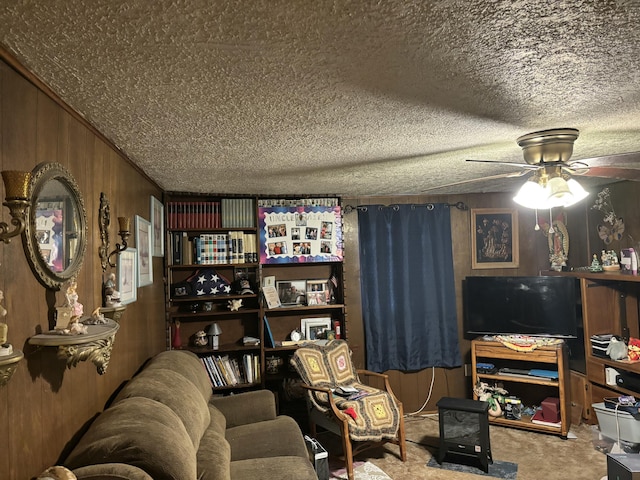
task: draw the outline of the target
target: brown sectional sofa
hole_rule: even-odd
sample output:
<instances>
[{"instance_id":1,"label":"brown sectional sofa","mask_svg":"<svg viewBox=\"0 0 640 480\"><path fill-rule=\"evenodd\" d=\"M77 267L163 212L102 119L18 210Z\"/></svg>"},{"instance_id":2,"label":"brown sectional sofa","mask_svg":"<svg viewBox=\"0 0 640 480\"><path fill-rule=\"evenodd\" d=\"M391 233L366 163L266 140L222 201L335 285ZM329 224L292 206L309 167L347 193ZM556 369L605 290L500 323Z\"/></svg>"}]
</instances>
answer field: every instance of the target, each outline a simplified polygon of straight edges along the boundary
<instances>
[{"instance_id":1,"label":"brown sectional sofa","mask_svg":"<svg viewBox=\"0 0 640 480\"><path fill-rule=\"evenodd\" d=\"M151 359L141 372L128 382L111 403L95 420L63 463L81 480L102 480L117 479L140 480L236 480L266 479L293 480L318 479L309 460L304 438L298 425L289 417L276 415L274 394L267 390L251 391L223 397L213 397L209 379L197 356L189 352L173 350L161 353Z\"/></svg>"}]
</instances>

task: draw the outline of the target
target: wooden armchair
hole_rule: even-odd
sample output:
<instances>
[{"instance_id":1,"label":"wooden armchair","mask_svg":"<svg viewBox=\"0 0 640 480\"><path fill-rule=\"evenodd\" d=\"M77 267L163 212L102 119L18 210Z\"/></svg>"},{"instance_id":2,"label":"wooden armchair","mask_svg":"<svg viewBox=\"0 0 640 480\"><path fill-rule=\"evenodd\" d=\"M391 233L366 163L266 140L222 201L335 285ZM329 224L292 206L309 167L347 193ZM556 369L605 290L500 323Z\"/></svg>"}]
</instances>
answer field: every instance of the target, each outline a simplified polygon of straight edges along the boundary
<instances>
[{"instance_id":1,"label":"wooden armchair","mask_svg":"<svg viewBox=\"0 0 640 480\"><path fill-rule=\"evenodd\" d=\"M304 382L304 387L307 391L307 401L310 424L310 433L315 437L317 424L341 437L346 468L349 480L354 480L353 465L353 457L368 448L389 442L399 445L401 461L406 461L405 431L402 405L392 392L387 375L354 368L347 342L343 340L334 340L323 346L308 344L296 350L291 362ZM383 380L384 390L366 385L360 381L359 375L377 377ZM351 394L339 394L339 387L354 387L358 392Z\"/></svg>"}]
</instances>

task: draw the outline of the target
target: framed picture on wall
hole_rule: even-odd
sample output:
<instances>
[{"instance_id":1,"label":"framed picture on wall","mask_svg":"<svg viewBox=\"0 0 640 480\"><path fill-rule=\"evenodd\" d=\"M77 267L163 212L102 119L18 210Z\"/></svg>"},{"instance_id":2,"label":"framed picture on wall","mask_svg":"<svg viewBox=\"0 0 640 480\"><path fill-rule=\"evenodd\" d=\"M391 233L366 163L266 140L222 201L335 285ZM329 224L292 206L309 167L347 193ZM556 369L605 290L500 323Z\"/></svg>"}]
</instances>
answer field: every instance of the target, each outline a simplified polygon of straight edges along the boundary
<instances>
[{"instance_id":1,"label":"framed picture on wall","mask_svg":"<svg viewBox=\"0 0 640 480\"><path fill-rule=\"evenodd\" d=\"M128 248L118 254L117 271L117 288L120 293L121 304L125 305L137 301L137 250L134 248Z\"/></svg>"},{"instance_id":2,"label":"framed picture on wall","mask_svg":"<svg viewBox=\"0 0 640 480\"><path fill-rule=\"evenodd\" d=\"M499 208L491 209L487 208L471 209L472 269L518 268L519 264L518 225L517 209Z\"/></svg>"},{"instance_id":3,"label":"framed picture on wall","mask_svg":"<svg viewBox=\"0 0 640 480\"><path fill-rule=\"evenodd\" d=\"M147 220L137 215L135 217L136 245L138 252L138 287L142 287L153 283L152 254L152 238L151 223Z\"/></svg>"},{"instance_id":4,"label":"framed picture on wall","mask_svg":"<svg viewBox=\"0 0 640 480\"><path fill-rule=\"evenodd\" d=\"M164 206L158 199L151 195L150 215L150 219L152 235L152 255L155 257L164 257Z\"/></svg>"}]
</instances>

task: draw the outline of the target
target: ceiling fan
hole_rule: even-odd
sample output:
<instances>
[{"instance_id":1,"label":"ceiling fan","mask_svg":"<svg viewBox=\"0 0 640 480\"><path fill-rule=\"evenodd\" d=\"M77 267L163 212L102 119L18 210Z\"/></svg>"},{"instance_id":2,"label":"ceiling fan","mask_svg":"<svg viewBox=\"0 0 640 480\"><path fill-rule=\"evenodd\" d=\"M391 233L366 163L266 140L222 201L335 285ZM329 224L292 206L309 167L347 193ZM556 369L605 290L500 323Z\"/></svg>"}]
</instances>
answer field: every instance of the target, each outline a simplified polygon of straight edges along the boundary
<instances>
[{"instance_id":1,"label":"ceiling fan","mask_svg":"<svg viewBox=\"0 0 640 480\"><path fill-rule=\"evenodd\" d=\"M477 179L454 183L449 186L489 179L521 177L533 173L527 181L523 184L513 200L527 208L538 209L570 206L585 198L588 194L573 176L585 176L629 180L640 180L640 170L612 165L596 166L592 164L603 162L607 164L626 159L639 159L640 153L630 153L576 160L571 160L574 142L579 137L579 130L572 128L559 128L539 131L523 135L516 140L523 152L525 163L468 159L468 162L494 163L522 168L520 172L511 172Z\"/></svg>"}]
</instances>

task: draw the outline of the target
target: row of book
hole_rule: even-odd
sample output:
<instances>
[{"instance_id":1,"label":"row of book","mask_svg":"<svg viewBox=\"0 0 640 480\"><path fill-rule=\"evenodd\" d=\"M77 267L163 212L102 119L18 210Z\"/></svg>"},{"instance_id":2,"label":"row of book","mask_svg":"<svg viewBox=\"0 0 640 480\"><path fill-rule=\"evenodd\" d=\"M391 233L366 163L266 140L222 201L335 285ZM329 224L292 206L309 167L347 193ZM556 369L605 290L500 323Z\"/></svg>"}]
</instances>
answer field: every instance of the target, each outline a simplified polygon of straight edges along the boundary
<instances>
[{"instance_id":1,"label":"row of book","mask_svg":"<svg viewBox=\"0 0 640 480\"><path fill-rule=\"evenodd\" d=\"M247 233L240 231L233 231L228 233L204 234L190 238L186 232L173 232L170 239L172 255L171 259L173 265L212 264L225 264L258 263L258 255L257 235L253 233Z\"/></svg>"},{"instance_id":2,"label":"row of book","mask_svg":"<svg viewBox=\"0 0 640 480\"><path fill-rule=\"evenodd\" d=\"M229 357L229 355L221 355L201 357L200 360L208 374L212 387L219 387L232 386L242 384L252 384L260 381L260 370L259 355L251 353L247 353L239 357Z\"/></svg>"},{"instance_id":3,"label":"row of book","mask_svg":"<svg viewBox=\"0 0 640 480\"><path fill-rule=\"evenodd\" d=\"M339 205L339 198L333 197L328 198L309 198L287 199L258 199L258 207L262 208L275 207L313 207L317 206L324 207L334 207Z\"/></svg>"},{"instance_id":4,"label":"row of book","mask_svg":"<svg viewBox=\"0 0 640 480\"><path fill-rule=\"evenodd\" d=\"M256 212L254 200L250 198L224 198L220 201L179 201L167 203L167 226L168 230L177 229L205 229L228 228L252 228L256 227L255 216Z\"/></svg>"}]
</instances>

